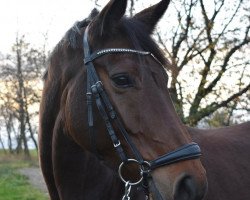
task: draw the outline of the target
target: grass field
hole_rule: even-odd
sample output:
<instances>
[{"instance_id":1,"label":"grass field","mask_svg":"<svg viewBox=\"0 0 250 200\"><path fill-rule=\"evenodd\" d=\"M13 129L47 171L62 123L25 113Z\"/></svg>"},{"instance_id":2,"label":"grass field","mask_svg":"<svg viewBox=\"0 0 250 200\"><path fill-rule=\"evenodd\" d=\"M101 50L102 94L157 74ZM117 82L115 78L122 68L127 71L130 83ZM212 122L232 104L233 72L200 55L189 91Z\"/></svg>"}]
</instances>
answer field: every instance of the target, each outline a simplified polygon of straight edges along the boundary
<instances>
[{"instance_id":1,"label":"grass field","mask_svg":"<svg viewBox=\"0 0 250 200\"><path fill-rule=\"evenodd\" d=\"M38 164L36 158L35 153L31 153L33 154L32 159L31 161L27 161L23 160L21 156L17 156L2 154L4 153L0 151L0 200L48 200L48 197L37 189L33 187L29 184L28 180L25 176L21 175L18 173L18 169L26 167L35 166Z\"/></svg>"}]
</instances>

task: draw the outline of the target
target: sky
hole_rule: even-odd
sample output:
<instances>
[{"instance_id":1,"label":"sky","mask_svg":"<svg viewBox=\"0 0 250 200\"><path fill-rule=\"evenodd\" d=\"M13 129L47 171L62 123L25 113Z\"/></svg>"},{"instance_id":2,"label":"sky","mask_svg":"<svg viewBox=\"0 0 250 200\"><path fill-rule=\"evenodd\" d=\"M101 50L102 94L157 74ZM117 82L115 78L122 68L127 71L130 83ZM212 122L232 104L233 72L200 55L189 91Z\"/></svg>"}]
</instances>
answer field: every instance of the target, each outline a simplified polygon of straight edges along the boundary
<instances>
[{"instance_id":1,"label":"sky","mask_svg":"<svg viewBox=\"0 0 250 200\"><path fill-rule=\"evenodd\" d=\"M67 30L73 25L75 21L84 19L90 12L93 7L94 9L94 1L88 0L19 0L0 0L0 23L1 27L0 36L0 52L5 53L11 50L11 46L15 41L17 31L20 36L24 34L29 42L36 45L40 45L44 40L44 34L48 33L48 45L51 49L62 37Z\"/></svg>"},{"instance_id":2,"label":"sky","mask_svg":"<svg viewBox=\"0 0 250 200\"><path fill-rule=\"evenodd\" d=\"M13 42L14 44L17 32L19 36L25 35L28 43L29 42L34 45L38 46L44 43L44 35L48 33L48 43L47 41L48 50L54 47L59 41L63 36L68 29L75 23L73 22L79 21L87 17L92 9L95 7L94 0L23 0L1 0L0 3L0 52L5 53L3 54L10 52ZM101 6L100 9L110 0L99 0L98 2ZM160 0L151 0L147 3L154 3Z\"/></svg>"},{"instance_id":3,"label":"sky","mask_svg":"<svg viewBox=\"0 0 250 200\"><path fill-rule=\"evenodd\" d=\"M79 21L87 17L91 11L95 6L95 0L25 0L1 0L0 3L0 52L5 53L3 54L10 52L12 46L16 39L17 32L19 36L25 35L28 43L29 42L34 45L38 46L44 43L44 35L48 33L48 51L55 46L63 36L68 29L75 23L73 22ZM100 5L99 10L110 0L98 0L98 4ZM148 4L153 4L160 1L158 0L145 1Z\"/></svg>"}]
</instances>

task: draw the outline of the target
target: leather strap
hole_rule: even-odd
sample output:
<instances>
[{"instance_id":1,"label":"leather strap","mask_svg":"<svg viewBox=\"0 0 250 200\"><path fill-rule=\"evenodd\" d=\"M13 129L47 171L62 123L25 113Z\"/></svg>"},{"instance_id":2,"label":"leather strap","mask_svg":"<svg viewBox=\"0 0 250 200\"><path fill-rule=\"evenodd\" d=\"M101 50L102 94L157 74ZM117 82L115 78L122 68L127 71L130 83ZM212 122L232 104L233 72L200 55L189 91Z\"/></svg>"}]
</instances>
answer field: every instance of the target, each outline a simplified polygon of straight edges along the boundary
<instances>
[{"instance_id":1,"label":"leather strap","mask_svg":"<svg viewBox=\"0 0 250 200\"><path fill-rule=\"evenodd\" d=\"M198 158L201 156L201 152L200 148L197 143L192 142L192 143L184 145L177 149L156 159L150 162L151 168L152 170L159 167L166 165L170 165L170 164L186 160Z\"/></svg>"}]
</instances>

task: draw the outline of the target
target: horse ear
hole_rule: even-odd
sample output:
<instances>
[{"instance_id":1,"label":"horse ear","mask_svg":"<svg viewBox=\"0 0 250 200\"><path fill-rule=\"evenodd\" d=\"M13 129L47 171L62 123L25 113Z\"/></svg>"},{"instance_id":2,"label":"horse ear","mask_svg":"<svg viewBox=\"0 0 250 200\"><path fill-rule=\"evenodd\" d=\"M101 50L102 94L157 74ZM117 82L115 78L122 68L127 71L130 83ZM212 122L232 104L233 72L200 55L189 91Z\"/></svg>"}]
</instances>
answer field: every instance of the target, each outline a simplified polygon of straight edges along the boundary
<instances>
[{"instance_id":1,"label":"horse ear","mask_svg":"<svg viewBox=\"0 0 250 200\"><path fill-rule=\"evenodd\" d=\"M97 17L96 22L99 30L98 30L100 34L101 35L105 34L105 32L111 31L113 26L118 23L125 13L127 5L127 0L110 0L110 1L103 9L99 14Z\"/></svg>"},{"instance_id":2,"label":"horse ear","mask_svg":"<svg viewBox=\"0 0 250 200\"><path fill-rule=\"evenodd\" d=\"M159 20L163 15L168 7L170 0L163 0L159 2L159 3L148 8L143 10L135 15L136 16L132 17L140 21L145 25L146 25L147 30L150 35L153 31L156 25Z\"/></svg>"}]
</instances>

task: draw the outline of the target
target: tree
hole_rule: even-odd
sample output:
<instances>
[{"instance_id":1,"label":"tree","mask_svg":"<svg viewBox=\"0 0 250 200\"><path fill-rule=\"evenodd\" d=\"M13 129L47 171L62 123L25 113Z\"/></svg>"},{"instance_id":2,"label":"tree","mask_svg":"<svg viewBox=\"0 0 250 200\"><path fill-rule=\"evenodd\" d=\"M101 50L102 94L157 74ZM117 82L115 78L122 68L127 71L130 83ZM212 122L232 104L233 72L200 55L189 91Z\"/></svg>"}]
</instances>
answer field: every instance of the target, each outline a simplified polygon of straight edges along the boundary
<instances>
[{"instance_id":1,"label":"tree","mask_svg":"<svg viewBox=\"0 0 250 200\"><path fill-rule=\"evenodd\" d=\"M29 43L26 42L24 36L20 37L17 35L15 44L13 46L12 50L13 54L7 56L2 61L0 74L1 88L4 88L2 93L0 95L1 112L2 120L5 124L5 127L8 137L9 150L12 151L13 145L12 137L16 138L16 152L19 153L23 151L26 157L30 158L28 141L31 140L37 149L37 143L36 138L37 128L34 124L34 120L37 120L38 112L38 106L41 94L42 85L41 82L41 77L44 70L46 57L44 49L36 49L31 47Z\"/></svg>"},{"instance_id":2,"label":"tree","mask_svg":"<svg viewBox=\"0 0 250 200\"><path fill-rule=\"evenodd\" d=\"M247 2L240 0L230 2L230 6L226 4L224 0L218 0L208 4L204 4L203 0L190 0L184 2L181 9L177 11L177 15L179 24L173 31L171 51L171 60L175 68L172 74L172 80L170 86L170 90L180 115L185 122L191 125L195 125L202 119L210 115L221 108L229 106L231 102L243 100L250 102L243 94L249 93L250 83L248 78L250 74L249 70L246 70L249 65L249 61L246 56L249 52L250 34L249 35L250 23L250 16ZM187 76L180 74L189 72L190 78L195 77L193 81L198 83L194 91L188 92L191 90L187 86ZM228 78L235 84L228 87L227 78ZM185 106L189 111L185 117ZM234 81L232 76L237 76ZM158 41L162 41L160 35ZM166 43L161 42L162 46Z\"/></svg>"},{"instance_id":3,"label":"tree","mask_svg":"<svg viewBox=\"0 0 250 200\"><path fill-rule=\"evenodd\" d=\"M249 93L250 85L250 64L249 60L250 46L250 35L249 31L250 27L250 6L247 0L234 0L230 1L220 0L209 1L199 0L176 0L171 3L163 20L156 33L155 37L172 64L171 79L169 86L170 93L178 113L184 123L195 126L203 119L210 116L217 111L219 112L222 108L231 113L245 113L249 115L250 103ZM135 11L134 0L129 0L129 15ZM137 0L138 4L142 5L143 1Z\"/></svg>"}]
</instances>

